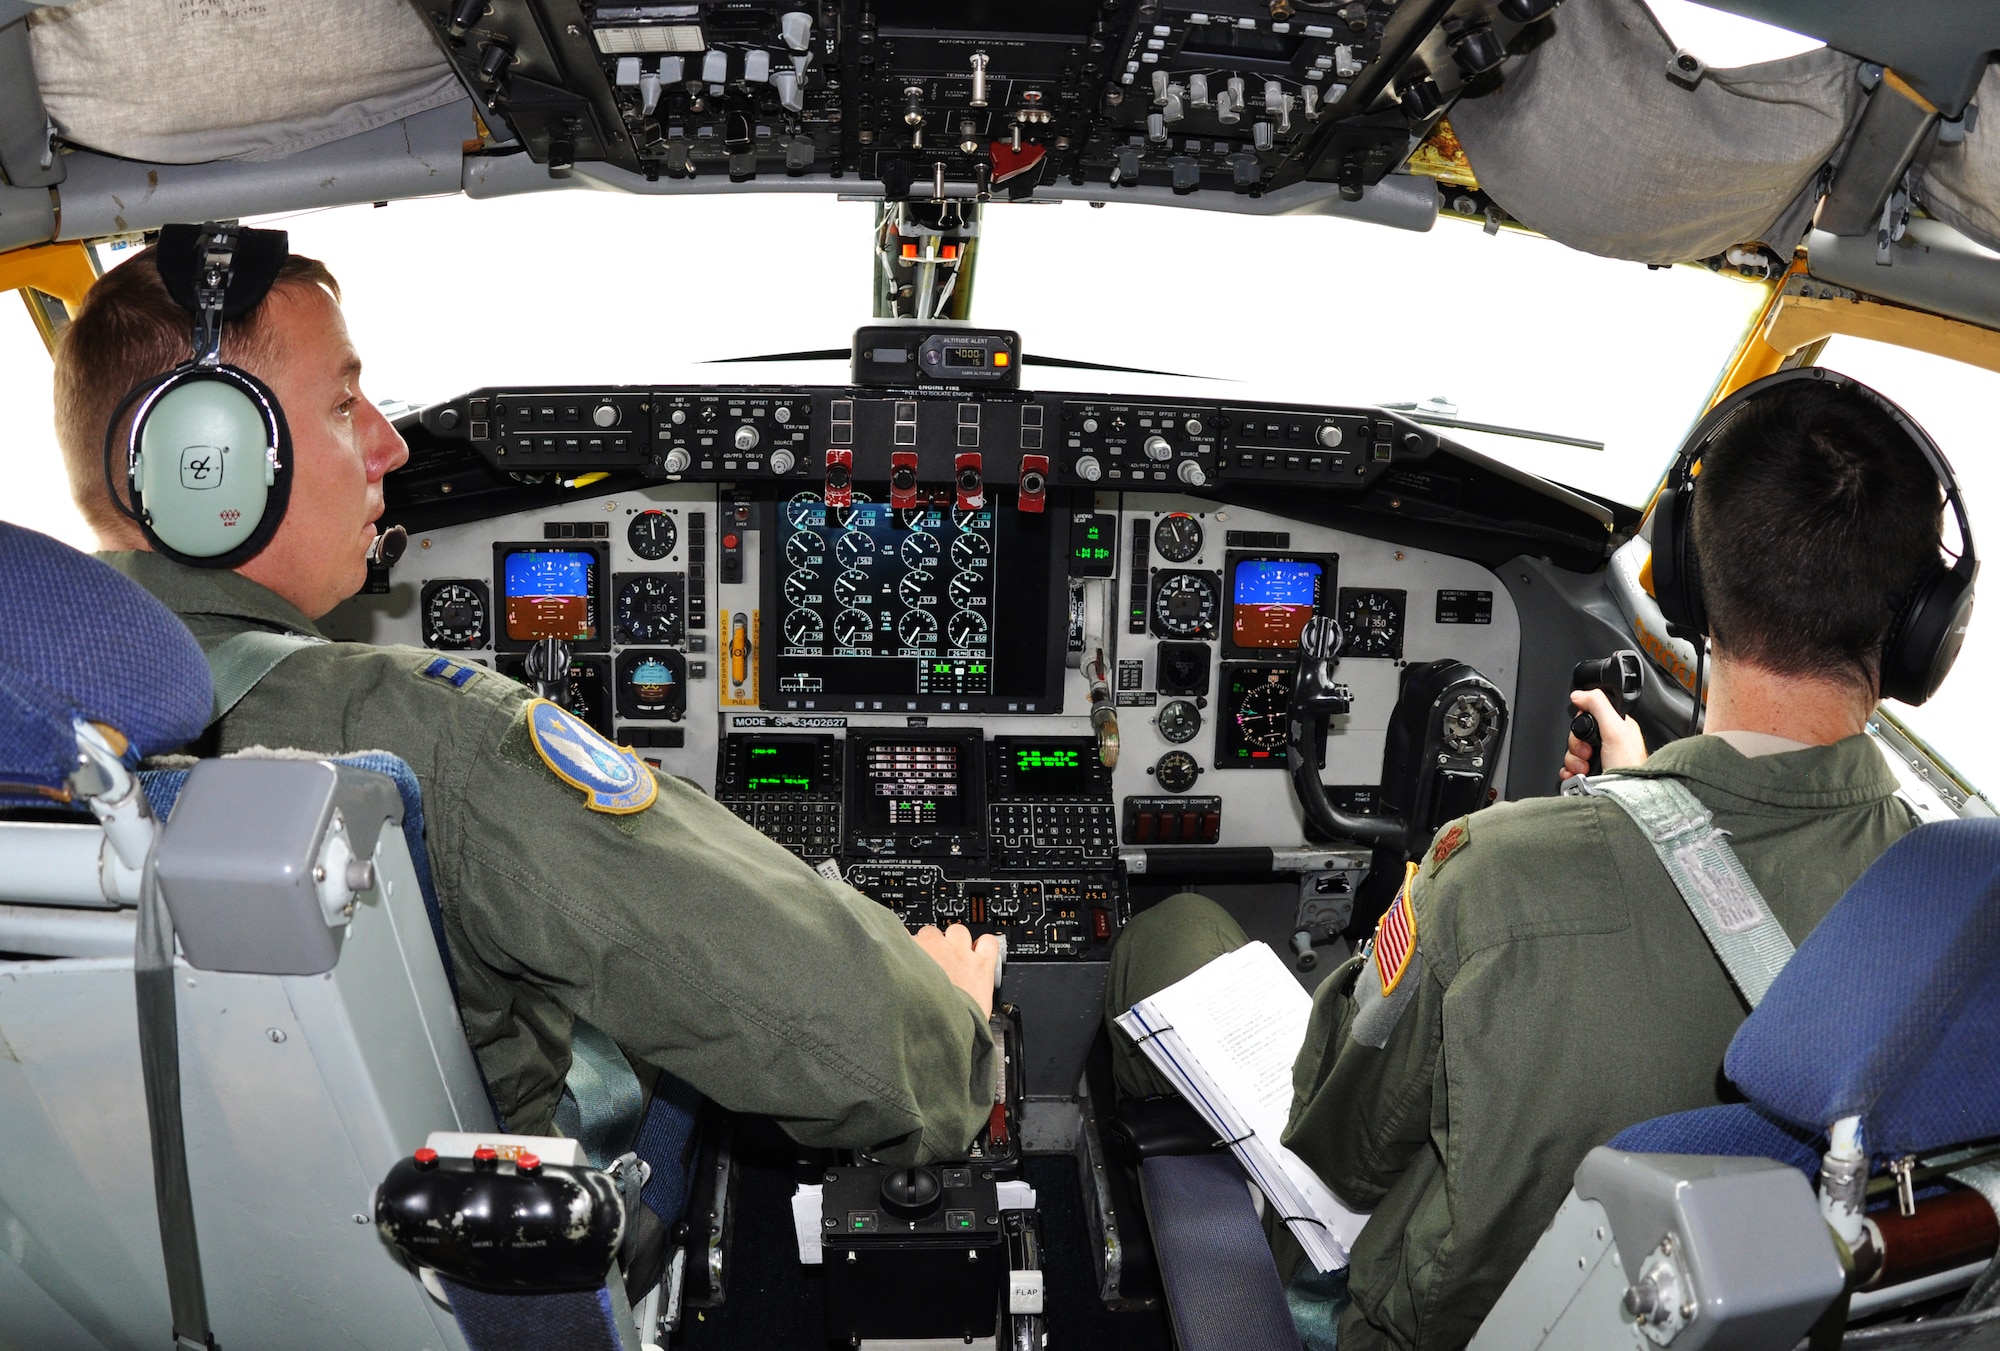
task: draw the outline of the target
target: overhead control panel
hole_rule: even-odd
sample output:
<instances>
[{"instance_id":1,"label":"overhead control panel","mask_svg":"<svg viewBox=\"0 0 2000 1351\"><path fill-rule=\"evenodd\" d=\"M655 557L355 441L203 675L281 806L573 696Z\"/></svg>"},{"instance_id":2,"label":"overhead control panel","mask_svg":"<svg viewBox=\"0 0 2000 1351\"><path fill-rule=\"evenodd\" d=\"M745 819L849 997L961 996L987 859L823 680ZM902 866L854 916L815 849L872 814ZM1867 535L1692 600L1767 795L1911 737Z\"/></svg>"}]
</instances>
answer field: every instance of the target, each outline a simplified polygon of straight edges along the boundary
<instances>
[{"instance_id":1,"label":"overhead control panel","mask_svg":"<svg viewBox=\"0 0 2000 1351\"><path fill-rule=\"evenodd\" d=\"M1492 79L1516 33L1554 9L1558 0L1475 0L1422 4L1369 0L1307 5L1231 0L1196 5L1134 0L926 5L917 0L697 0L671 5L543 0L422 0L440 44L489 121L558 177L592 161L650 179L860 178L893 198L1032 194L1041 184L1259 195L1304 181L1332 183L1353 198L1394 168L1460 89Z\"/></svg>"}]
</instances>

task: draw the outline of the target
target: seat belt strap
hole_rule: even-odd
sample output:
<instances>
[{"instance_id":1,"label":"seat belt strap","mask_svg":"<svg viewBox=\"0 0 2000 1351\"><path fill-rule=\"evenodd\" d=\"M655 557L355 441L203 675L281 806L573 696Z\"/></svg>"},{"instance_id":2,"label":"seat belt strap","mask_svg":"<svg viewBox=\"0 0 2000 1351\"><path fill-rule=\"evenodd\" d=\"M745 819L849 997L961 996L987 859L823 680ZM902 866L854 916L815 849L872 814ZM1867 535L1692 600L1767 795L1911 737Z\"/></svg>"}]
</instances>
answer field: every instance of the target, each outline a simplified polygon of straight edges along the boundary
<instances>
[{"instance_id":1,"label":"seat belt strap","mask_svg":"<svg viewBox=\"0 0 2000 1351\"><path fill-rule=\"evenodd\" d=\"M1796 950L1711 815L1692 791L1676 780L1650 777L1601 776L1583 781L1585 794L1611 799L1625 811L1645 835L1733 983L1753 1010Z\"/></svg>"},{"instance_id":2,"label":"seat belt strap","mask_svg":"<svg viewBox=\"0 0 2000 1351\"><path fill-rule=\"evenodd\" d=\"M136 919L134 968L139 1047L148 1117L158 1220L176 1351L214 1351L216 1344L210 1330L187 1163L182 1105L174 958L175 942L171 918L150 860L145 869Z\"/></svg>"},{"instance_id":3,"label":"seat belt strap","mask_svg":"<svg viewBox=\"0 0 2000 1351\"><path fill-rule=\"evenodd\" d=\"M251 629L230 636L206 654L215 697L209 725L220 720L271 671L288 657L305 648L324 644L327 640L311 636Z\"/></svg>"},{"instance_id":4,"label":"seat belt strap","mask_svg":"<svg viewBox=\"0 0 2000 1351\"><path fill-rule=\"evenodd\" d=\"M612 1160L632 1149L646 1107L646 1094L633 1067L611 1037L580 1017L572 1023L571 1062L565 1081L565 1093L555 1109L555 1124L561 1133L578 1141L592 1165L606 1169Z\"/></svg>"}]
</instances>

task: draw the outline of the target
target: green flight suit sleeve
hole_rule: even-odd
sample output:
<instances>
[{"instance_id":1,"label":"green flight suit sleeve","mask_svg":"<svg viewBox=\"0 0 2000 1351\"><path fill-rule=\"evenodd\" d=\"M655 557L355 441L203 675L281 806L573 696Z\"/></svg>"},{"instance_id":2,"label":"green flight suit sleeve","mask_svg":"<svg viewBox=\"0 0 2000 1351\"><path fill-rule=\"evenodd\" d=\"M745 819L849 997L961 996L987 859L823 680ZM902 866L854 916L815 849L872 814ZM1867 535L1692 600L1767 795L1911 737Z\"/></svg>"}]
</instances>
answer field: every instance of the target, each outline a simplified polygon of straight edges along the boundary
<instances>
[{"instance_id":1,"label":"green flight suit sleeve","mask_svg":"<svg viewBox=\"0 0 2000 1351\"><path fill-rule=\"evenodd\" d=\"M892 912L848 887L829 881L683 780L660 774L654 804L630 816L595 812L539 759L525 728L525 705L508 700L457 731L461 754L442 757L426 790L433 863L458 970L462 1006L494 1016L468 1016L468 1030L499 1106L515 1130L545 1129L560 1093L572 1017L587 1019L633 1054L676 1075L725 1108L771 1115L803 1144L870 1149L896 1162L961 1155L990 1112L997 1069L993 1040L977 1007L912 940Z\"/></svg>"},{"instance_id":2,"label":"green flight suit sleeve","mask_svg":"<svg viewBox=\"0 0 2000 1351\"><path fill-rule=\"evenodd\" d=\"M1350 988L1344 979L1330 978L1317 989L1306 1038L1294 1066L1294 1103L1284 1140L1349 1206L1372 1211L1404 1173L1421 1160L1428 1163L1435 1087L1440 1069L1445 985L1423 950L1427 905L1420 877L1411 882L1412 903L1418 917L1418 945L1394 990L1385 996L1375 960L1367 960Z\"/></svg>"}]
</instances>

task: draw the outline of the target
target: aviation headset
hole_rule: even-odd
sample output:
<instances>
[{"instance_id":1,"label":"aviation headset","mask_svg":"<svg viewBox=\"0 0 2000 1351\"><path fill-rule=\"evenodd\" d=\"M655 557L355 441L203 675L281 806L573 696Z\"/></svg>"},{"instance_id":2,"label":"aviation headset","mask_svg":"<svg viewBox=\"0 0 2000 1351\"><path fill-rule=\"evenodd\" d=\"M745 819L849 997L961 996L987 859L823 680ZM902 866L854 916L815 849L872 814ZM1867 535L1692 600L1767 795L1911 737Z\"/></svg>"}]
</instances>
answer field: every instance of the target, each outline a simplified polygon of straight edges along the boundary
<instances>
[{"instance_id":1,"label":"aviation headset","mask_svg":"<svg viewBox=\"0 0 2000 1351\"><path fill-rule=\"evenodd\" d=\"M1655 507L1652 534L1652 578L1655 597L1672 632L1698 641L1709 632L1692 529L1692 510L1699 463L1704 453L1747 406L1767 391L1795 381L1820 380L1864 396L1885 411L1908 436L1930 466L1958 523L1962 553L1951 565L1935 555L1912 580L1886 633L1881 660L1881 695L1913 705L1924 703L1941 685L1959 653L1972 607L1978 563L1960 489L1940 448L1904 410L1874 390L1837 372L1808 367L1778 373L1753 382L1722 400L1698 424L1685 441Z\"/></svg>"},{"instance_id":2,"label":"aviation headset","mask_svg":"<svg viewBox=\"0 0 2000 1351\"><path fill-rule=\"evenodd\" d=\"M104 469L112 502L138 523L152 549L182 564L217 569L236 568L261 552L276 533L288 507L292 480L292 447L285 416L273 391L253 374L219 359L224 322L247 315L267 296L288 256L287 233L212 223L163 226L153 256L171 298L194 316L191 358L164 375L141 382L120 401L104 432ZM136 405L125 446L124 495L112 466L114 434L123 416Z\"/></svg>"}]
</instances>

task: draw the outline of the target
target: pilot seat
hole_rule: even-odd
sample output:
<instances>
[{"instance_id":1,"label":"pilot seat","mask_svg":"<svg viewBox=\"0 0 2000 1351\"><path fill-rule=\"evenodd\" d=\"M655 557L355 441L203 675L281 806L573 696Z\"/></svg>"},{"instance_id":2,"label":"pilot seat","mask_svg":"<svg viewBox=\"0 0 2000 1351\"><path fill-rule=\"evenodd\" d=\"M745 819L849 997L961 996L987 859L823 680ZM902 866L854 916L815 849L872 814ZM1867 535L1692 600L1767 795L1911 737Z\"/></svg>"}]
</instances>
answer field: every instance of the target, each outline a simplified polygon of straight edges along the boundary
<instances>
[{"instance_id":1,"label":"pilot seat","mask_svg":"<svg viewBox=\"0 0 2000 1351\"><path fill-rule=\"evenodd\" d=\"M609 1040L584 1028L560 1119L578 1140L505 1135L460 1022L425 847L418 781L394 756L275 751L140 770L142 760L195 742L214 711L209 665L185 628L159 603L113 569L34 532L0 523L0 569L11 581L0 607L0 1149L0 1350L85 1351L141 1345L377 1348L575 1346L637 1351L659 1323L670 1232L686 1199L699 1101L666 1075L648 1101ZM425 1244L439 1217L519 1217L554 1207L592 1220L527 1252L475 1241Z\"/></svg>"}]
</instances>

